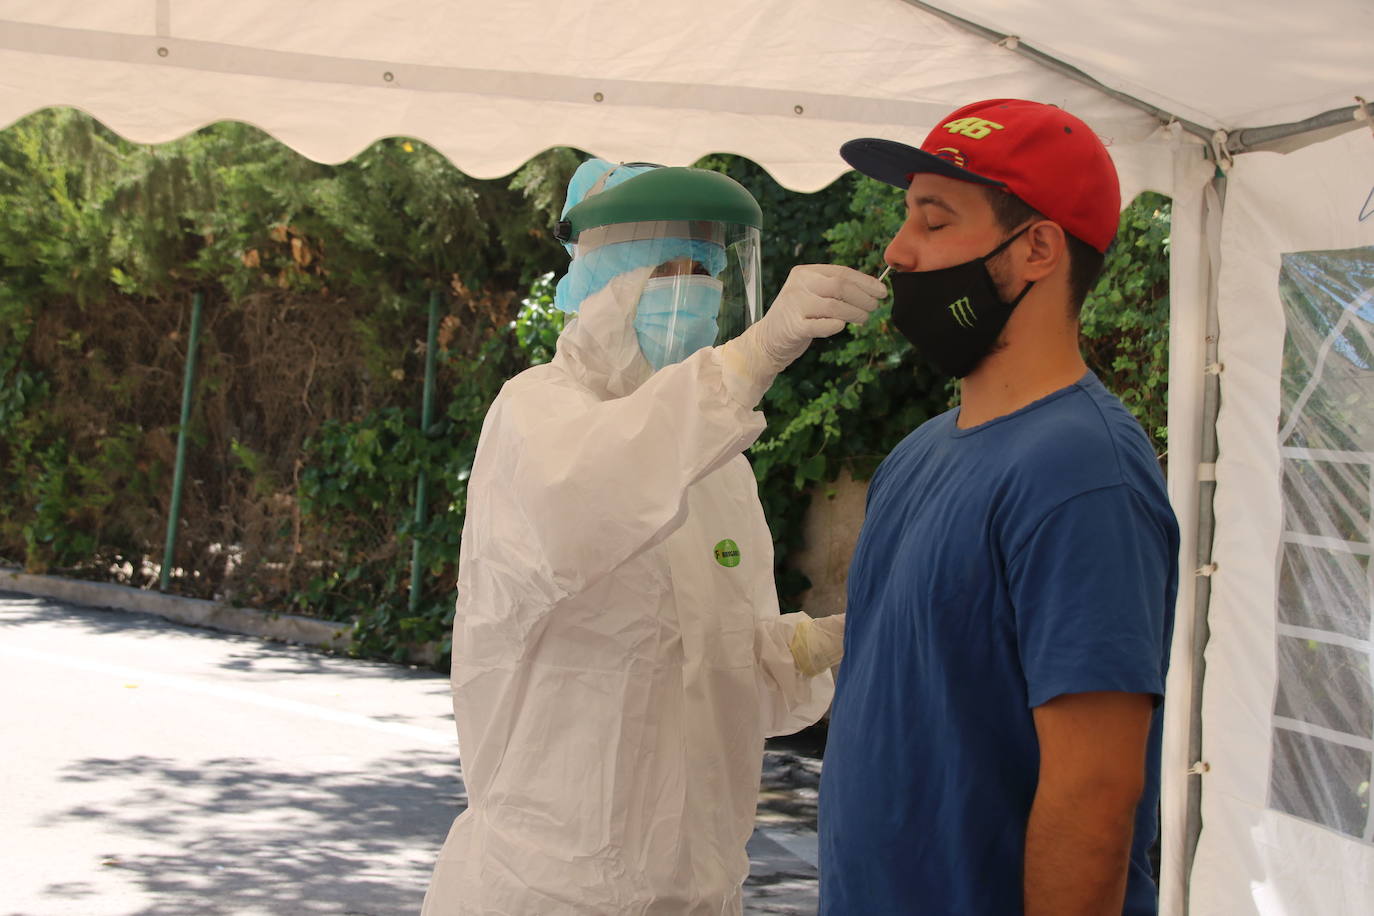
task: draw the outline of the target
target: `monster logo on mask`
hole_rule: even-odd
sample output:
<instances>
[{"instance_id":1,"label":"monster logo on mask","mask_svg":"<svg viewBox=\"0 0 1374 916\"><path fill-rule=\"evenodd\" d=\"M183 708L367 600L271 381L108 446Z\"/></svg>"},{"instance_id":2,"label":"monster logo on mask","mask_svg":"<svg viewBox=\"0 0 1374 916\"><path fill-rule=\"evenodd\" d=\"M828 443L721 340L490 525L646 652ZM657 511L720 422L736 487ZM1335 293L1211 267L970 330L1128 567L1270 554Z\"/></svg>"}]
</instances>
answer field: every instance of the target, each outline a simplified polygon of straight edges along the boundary
<instances>
[{"instance_id":1,"label":"monster logo on mask","mask_svg":"<svg viewBox=\"0 0 1374 916\"><path fill-rule=\"evenodd\" d=\"M892 321L895 326L940 373L962 379L976 369L995 343L1012 312L1034 284L1029 281L1012 302L1003 302L987 267L987 262L1003 251L1027 229L1029 225L1019 230L986 255L958 265L936 270L892 273L893 297Z\"/></svg>"},{"instance_id":2,"label":"monster logo on mask","mask_svg":"<svg viewBox=\"0 0 1374 916\"><path fill-rule=\"evenodd\" d=\"M973 327L977 317L972 307L968 297L963 297L949 306L949 309L958 324L969 329Z\"/></svg>"}]
</instances>

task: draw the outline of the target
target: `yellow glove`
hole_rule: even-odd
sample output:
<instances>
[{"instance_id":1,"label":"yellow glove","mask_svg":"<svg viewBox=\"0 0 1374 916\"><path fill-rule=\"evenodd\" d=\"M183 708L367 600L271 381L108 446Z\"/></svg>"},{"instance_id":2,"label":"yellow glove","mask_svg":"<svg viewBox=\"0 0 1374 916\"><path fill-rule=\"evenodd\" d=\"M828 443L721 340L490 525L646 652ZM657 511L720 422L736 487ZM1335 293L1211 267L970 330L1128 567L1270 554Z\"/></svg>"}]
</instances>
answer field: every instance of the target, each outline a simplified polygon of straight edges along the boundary
<instances>
[{"instance_id":1,"label":"yellow glove","mask_svg":"<svg viewBox=\"0 0 1374 916\"><path fill-rule=\"evenodd\" d=\"M802 616L795 628L789 646L798 669L805 677L813 677L839 663L843 654L843 634L845 617L844 613L816 619Z\"/></svg>"}]
</instances>

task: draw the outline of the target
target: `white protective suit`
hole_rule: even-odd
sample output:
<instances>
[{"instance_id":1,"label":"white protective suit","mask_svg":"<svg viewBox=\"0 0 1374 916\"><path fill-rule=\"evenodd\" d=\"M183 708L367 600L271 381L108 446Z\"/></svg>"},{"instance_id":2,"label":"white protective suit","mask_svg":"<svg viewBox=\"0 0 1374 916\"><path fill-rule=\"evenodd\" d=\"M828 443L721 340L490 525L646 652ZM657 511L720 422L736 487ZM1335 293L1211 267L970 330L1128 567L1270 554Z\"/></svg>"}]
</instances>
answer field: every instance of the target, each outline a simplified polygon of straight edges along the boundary
<instances>
[{"instance_id":1,"label":"white protective suit","mask_svg":"<svg viewBox=\"0 0 1374 916\"><path fill-rule=\"evenodd\" d=\"M485 420L470 484L453 640L452 685L469 808L457 818L443 848L424 907L423 916L603 914L711 916L741 913L741 886L750 865L744 848L753 828L765 736L791 733L819 719L834 692L831 672L803 677L788 645L801 614L780 615L774 587L772 546L751 467L742 453L764 430L763 415L732 397L722 379L721 348L708 347L652 375L636 341L633 319L648 268L621 275L587 300L560 338L555 359L507 382Z\"/></svg>"}]
</instances>

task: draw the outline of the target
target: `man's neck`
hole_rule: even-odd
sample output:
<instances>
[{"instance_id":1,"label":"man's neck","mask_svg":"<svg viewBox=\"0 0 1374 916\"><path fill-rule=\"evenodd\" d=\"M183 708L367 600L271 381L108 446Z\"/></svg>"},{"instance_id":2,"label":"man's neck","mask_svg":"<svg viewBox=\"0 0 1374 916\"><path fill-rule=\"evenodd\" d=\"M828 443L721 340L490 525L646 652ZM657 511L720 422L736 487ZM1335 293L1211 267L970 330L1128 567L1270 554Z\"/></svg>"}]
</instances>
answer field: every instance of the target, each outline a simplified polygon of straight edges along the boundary
<instances>
[{"instance_id":1,"label":"man's neck","mask_svg":"<svg viewBox=\"0 0 1374 916\"><path fill-rule=\"evenodd\" d=\"M961 381L961 403L957 426L966 429L1005 416L1078 381L1087 371L1074 335L1072 339L1065 337L1047 346L1010 346L989 356L981 366Z\"/></svg>"}]
</instances>

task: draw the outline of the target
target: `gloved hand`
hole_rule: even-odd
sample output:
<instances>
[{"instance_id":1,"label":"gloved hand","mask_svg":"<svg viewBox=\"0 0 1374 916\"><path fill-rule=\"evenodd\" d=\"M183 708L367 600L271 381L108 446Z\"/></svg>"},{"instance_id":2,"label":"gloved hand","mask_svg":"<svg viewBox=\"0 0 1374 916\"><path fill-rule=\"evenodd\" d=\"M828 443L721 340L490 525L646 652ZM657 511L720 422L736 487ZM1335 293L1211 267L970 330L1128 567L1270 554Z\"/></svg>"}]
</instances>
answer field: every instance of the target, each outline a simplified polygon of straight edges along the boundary
<instances>
[{"instance_id":1,"label":"gloved hand","mask_svg":"<svg viewBox=\"0 0 1374 916\"><path fill-rule=\"evenodd\" d=\"M847 267L835 265L802 265L792 269L782 289L764 316L738 337L721 346L721 353L726 386L738 401L751 406L757 404L778 373L802 354L813 339L835 335L848 323L864 324L879 301L887 295L887 286L877 279Z\"/></svg>"},{"instance_id":2,"label":"gloved hand","mask_svg":"<svg viewBox=\"0 0 1374 916\"><path fill-rule=\"evenodd\" d=\"M816 619L804 616L799 620L789 644L797 668L805 677L813 677L839 663L843 655L843 635L845 615L842 613Z\"/></svg>"}]
</instances>

